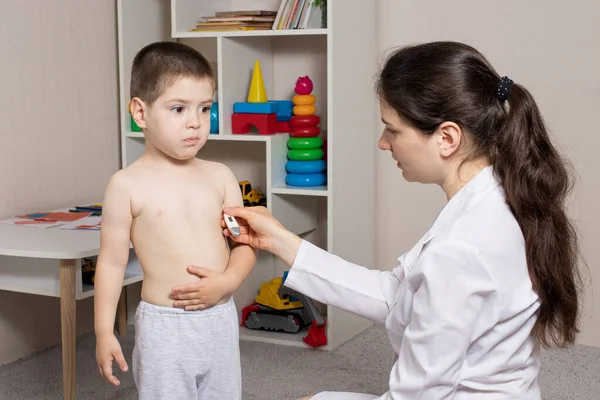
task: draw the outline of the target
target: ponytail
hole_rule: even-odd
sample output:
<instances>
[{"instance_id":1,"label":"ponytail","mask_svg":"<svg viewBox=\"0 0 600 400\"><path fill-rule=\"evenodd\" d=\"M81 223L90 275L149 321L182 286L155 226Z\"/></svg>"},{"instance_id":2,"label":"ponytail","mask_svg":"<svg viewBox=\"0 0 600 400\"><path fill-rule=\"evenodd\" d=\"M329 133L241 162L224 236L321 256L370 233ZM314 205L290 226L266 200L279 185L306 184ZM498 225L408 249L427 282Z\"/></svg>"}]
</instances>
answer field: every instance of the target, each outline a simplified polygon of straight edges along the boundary
<instances>
[{"instance_id":1,"label":"ponytail","mask_svg":"<svg viewBox=\"0 0 600 400\"><path fill-rule=\"evenodd\" d=\"M531 94L520 85L512 84L508 101L509 109L502 129L496 142L495 172L505 191L506 199L520 226L525 238L527 263L533 287L541 302L538 318L533 330L546 348L552 345L563 347L573 343L578 332L578 287L580 279L577 266L578 256L577 235L565 211L565 201L572 188L572 183L566 163L551 142L538 108Z\"/></svg>"}]
</instances>

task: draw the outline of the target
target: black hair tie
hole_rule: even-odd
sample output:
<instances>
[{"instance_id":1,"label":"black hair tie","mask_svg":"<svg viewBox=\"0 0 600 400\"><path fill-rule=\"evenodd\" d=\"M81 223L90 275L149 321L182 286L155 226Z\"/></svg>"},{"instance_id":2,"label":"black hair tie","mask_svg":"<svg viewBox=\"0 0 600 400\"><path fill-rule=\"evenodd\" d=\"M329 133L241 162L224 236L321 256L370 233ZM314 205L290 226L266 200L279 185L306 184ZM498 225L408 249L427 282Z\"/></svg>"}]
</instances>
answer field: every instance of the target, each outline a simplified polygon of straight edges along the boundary
<instances>
[{"instance_id":1,"label":"black hair tie","mask_svg":"<svg viewBox=\"0 0 600 400\"><path fill-rule=\"evenodd\" d=\"M506 76L505 76L500 79L498 86L497 94L497 98L502 101L508 100L510 92L510 89L513 83L511 79Z\"/></svg>"}]
</instances>

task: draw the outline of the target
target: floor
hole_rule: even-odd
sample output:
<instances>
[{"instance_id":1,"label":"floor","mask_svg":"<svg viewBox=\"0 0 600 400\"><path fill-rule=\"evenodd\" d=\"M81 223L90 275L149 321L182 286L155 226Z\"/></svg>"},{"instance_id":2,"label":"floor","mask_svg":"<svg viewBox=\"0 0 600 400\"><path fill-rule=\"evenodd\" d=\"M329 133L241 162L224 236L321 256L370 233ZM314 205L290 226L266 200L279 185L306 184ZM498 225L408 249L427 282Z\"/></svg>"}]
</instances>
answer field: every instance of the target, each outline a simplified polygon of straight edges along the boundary
<instances>
[{"instance_id":1,"label":"floor","mask_svg":"<svg viewBox=\"0 0 600 400\"><path fill-rule=\"evenodd\" d=\"M338 390L364 392L378 394L385 391L390 360L390 350L385 333L381 328L373 327L334 351L327 352L241 341L244 394L243 400L282 400L293 399L323 390ZM594 400L600 398L600 348L578 346L567 351L544 352L542 373L540 379L544 400ZM0 368L0 400L62 400L61 363L61 351L59 345ZM94 359L95 341L93 334L89 333L78 337L77 350L77 398L86 400L115 399L132 400L137 398L131 372L119 377L122 382L121 388L113 388L102 379L97 370ZM130 364L133 345L133 327L129 327L127 337L122 340L123 350Z\"/></svg>"}]
</instances>

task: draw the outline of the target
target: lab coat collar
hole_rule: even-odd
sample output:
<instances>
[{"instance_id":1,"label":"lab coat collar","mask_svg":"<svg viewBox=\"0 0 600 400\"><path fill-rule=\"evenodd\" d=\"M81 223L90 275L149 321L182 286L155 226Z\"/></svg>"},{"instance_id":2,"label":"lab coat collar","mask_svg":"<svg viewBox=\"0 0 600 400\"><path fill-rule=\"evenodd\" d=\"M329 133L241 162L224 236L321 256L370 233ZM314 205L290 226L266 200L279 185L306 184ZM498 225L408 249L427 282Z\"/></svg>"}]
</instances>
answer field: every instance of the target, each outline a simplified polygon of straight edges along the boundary
<instances>
[{"instance_id":1,"label":"lab coat collar","mask_svg":"<svg viewBox=\"0 0 600 400\"><path fill-rule=\"evenodd\" d=\"M457 220L468 212L490 193L500 185L495 176L492 165L483 169L455 194L446 204L442 210L431 228L424 237L424 243L430 240L436 235L451 225Z\"/></svg>"}]
</instances>

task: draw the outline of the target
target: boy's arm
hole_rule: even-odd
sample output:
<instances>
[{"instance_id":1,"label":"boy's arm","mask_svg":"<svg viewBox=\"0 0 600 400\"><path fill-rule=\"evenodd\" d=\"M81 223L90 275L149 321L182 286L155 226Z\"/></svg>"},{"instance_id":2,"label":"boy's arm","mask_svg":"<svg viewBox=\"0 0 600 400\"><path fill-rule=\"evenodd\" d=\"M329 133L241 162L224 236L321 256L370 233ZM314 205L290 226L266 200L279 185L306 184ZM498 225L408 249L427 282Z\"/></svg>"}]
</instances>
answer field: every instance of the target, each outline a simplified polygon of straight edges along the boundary
<instances>
[{"instance_id":1,"label":"boy's arm","mask_svg":"<svg viewBox=\"0 0 600 400\"><path fill-rule=\"evenodd\" d=\"M103 203L101 233L101 245L95 273L95 285L94 306L95 310L94 325L96 335L114 334L114 325L118 300L120 296L125 271L129 256L130 234L132 219L129 191L122 174L116 173L110 180L106 189Z\"/></svg>"},{"instance_id":2,"label":"boy's arm","mask_svg":"<svg viewBox=\"0 0 600 400\"><path fill-rule=\"evenodd\" d=\"M231 251L228 265L224 273L231 282L232 292L236 290L246 278L248 276L256 262L257 255L257 251L248 245L236 243L232 239L227 238ZM225 186L224 207L243 206L243 201L238 181L230 169L224 166L225 174Z\"/></svg>"}]
</instances>

